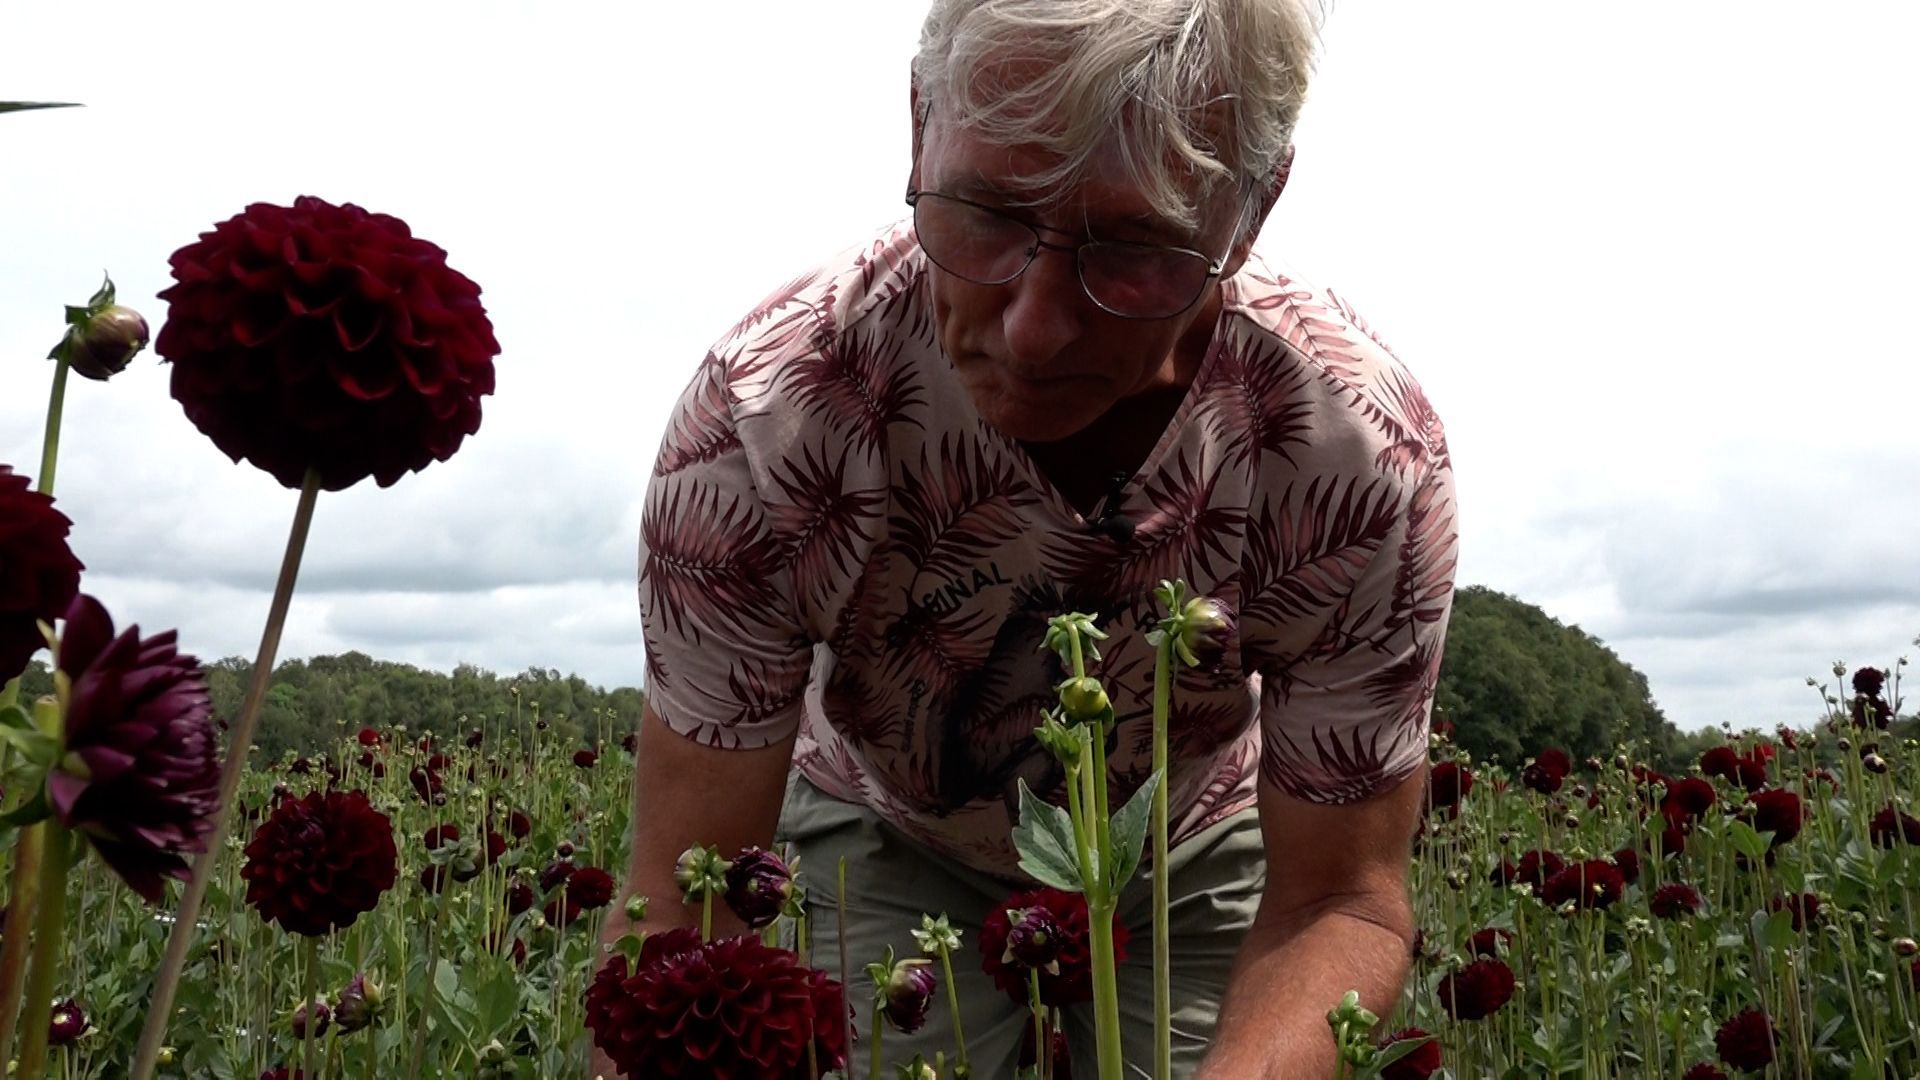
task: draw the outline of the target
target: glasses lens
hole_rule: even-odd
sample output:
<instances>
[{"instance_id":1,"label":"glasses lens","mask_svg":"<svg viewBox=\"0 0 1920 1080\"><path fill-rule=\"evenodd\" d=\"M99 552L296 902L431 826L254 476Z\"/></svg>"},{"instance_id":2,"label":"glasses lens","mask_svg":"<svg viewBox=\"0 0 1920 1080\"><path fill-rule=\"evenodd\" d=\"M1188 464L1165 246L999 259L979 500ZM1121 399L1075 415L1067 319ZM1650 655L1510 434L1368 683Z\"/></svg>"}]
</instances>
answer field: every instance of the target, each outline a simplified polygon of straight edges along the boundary
<instances>
[{"instance_id":1,"label":"glasses lens","mask_svg":"<svg viewBox=\"0 0 1920 1080\"><path fill-rule=\"evenodd\" d=\"M937 265L952 274L980 284L1001 284L1018 276L1030 260L1038 239L1030 227L981 207L935 194L919 194L914 213L916 235L925 254Z\"/></svg>"},{"instance_id":2,"label":"glasses lens","mask_svg":"<svg viewBox=\"0 0 1920 1080\"><path fill-rule=\"evenodd\" d=\"M1162 318L1182 312L1200 296L1209 278L1210 264L1205 258L1194 253L1156 247L1117 243L1092 243L1081 249L1081 273L1086 289L1095 302L1112 313L1133 318Z\"/></svg>"}]
</instances>

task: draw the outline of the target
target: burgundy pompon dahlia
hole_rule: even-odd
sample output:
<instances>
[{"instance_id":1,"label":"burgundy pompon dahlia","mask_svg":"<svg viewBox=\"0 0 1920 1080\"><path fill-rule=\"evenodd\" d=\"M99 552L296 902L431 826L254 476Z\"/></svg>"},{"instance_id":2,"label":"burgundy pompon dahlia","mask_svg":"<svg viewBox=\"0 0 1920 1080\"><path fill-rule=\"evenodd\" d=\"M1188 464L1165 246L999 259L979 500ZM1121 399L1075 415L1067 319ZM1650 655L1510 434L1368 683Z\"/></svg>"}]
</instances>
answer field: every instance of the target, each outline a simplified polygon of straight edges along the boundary
<instances>
[{"instance_id":1,"label":"burgundy pompon dahlia","mask_svg":"<svg viewBox=\"0 0 1920 1080\"><path fill-rule=\"evenodd\" d=\"M277 922L288 931L314 937L351 925L359 915L372 910L397 878L397 852L390 820L372 806L363 792L329 790L282 802L258 829L244 851L246 859L240 874L247 883L245 899L267 922Z\"/></svg>"},{"instance_id":2,"label":"burgundy pompon dahlia","mask_svg":"<svg viewBox=\"0 0 1920 1080\"><path fill-rule=\"evenodd\" d=\"M1805 816L1802 798L1797 793L1790 790L1771 788L1753 794L1750 801L1754 812L1753 826L1757 831L1773 833L1771 846L1778 847L1795 839L1801 831Z\"/></svg>"},{"instance_id":3,"label":"burgundy pompon dahlia","mask_svg":"<svg viewBox=\"0 0 1920 1080\"><path fill-rule=\"evenodd\" d=\"M1416 1039L1426 1039L1424 1043L1410 1053L1387 1066L1379 1073L1380 1080L1429 1080L1443 1065L1443 1056L1439 1041L1428 1032L1418 1027L1410 1027L1389 1033L1382 1041L1382 1046L1390 1046L1398 1042Z\"/></svg>"},{"instance_id":4,"label":"burgundy pompon dahlia","mask_svg":"<svg viewBox=\"0 0 1920 1080\"><path fill-rule=\"evenodd\" d=\"M1697 889L1690 885L1676 882L1665 885L1656 890L1649 902L1650 911L1657 917L1672 920L1699 914L1703 904L1702 898Z\"/></svg>"},{"instance_id":5,"label":"burgundy pompon dahlia","mask_svg":"<svg viewBox=\"0 0 1920 1080\"><path fill-rule=\"evenodd\" d=\"M895 962L879 988L883 1013L887 1021L898 1031L908 1035L916 1031L926 1022L938 981L930 960L925 958L910 958Z\"/></svg>"},{"instance_id":6,"label":"burgundy pompon dahlia","mask_svg":"<svg viewBox=\"0 0 1920 1080\"><path fill-rule=\"evenodd\" d=\"M28 661L45 643L37 624L54 622L66 612L77 596L83 564L71 553L67 540L73 522L56 508L52 497L32 490L28 477L14 473L10 465L0 464L0 681L11 679L24 669Z\"/></svg>"},{"instance_id":7,"label":"burgundy pompon dahlia","mask_svg":"<svg viewBox=\"0 0 1920 1080\"><path fill-rule=\"evenodd\" d=\"M1429 772L1428 787L1428 805L1432 811L1445 811L1451 816L1457 816L1461 802L1471 791L1476 780L1471 771L1451 761L1435 764Z\"/></svg>"},{"instance_id":8,"label":"burgundy pompon dahlia","mask_svg":"<svg viewBox=\"0 0 1920 1080\"><path fill-rule=\"evenodd\" d=\"M69 998L56 1003L52 1008L49 1020L49 1045L56 1047L68 1045L78 1040L90 1028L90 1021L81 1007Z\"/></svg>"},{"instance_id":9,"label":"burgundy pompon dahlia","mask_svg":"<svg viewBox=\"0 0 1920 1080\"><path fill-rule=\"evenodd\" d=\"M1547 879L1541 889L1542 900L1554 907L1570 902L1578 909L1595 909L1607 907L1620 899L1625 885L1622 873L1613 863L1605 860L1587 860L1567 866Z\"/></svg>"},{"instance_id":10,"label":"burgundy pompon dahlia","mask_svg":"<svg viewBox=\"0 0 1920 1080\"><path fill-rule=\"evenodd\" d=\"M1052 959L1058 967L1057 973L1041 970L1039 979L1042 1002L1055 1007L1092 1001L1091 938L1085 895L1044 887L1013 894L988 912L978 939L984 970L1000 990L1021 1002L1027 1001L1027 967L1005 960L1012 926L1008 911L1044 910L1059 931L1060 950ZM1113 926L1116 965L1125 958L1129 932L1124 922L1116 920Z\"/></svg>"},{"instance_id":11,"label":"burgundy pompon dahlia","mask_svg":"<svg viewBox=\"0 0 1920 1080\"><path fill-rule=\"evenodd\" d=\"M300 487L309 467L318 470L322 488L339 491L371 475L382 488L454 452L481 424L480 398L494 391L493 358L501 351L475 283L447 265L445 250L417 237L396 217L302 195L291 208L256 202L178 250L169 258L176 283L160 293L170 310L153 348L172 365L171 391L191 421L234 461L248 460L289 487Z\"/></svg>"},{"instance_id":12,"label":"burgundy pompon dahlia","mask_svg":"<svg viewBox=\"0 0 1920 1080\"><path fill-rule=\"evenodd\" d=\"M756 847L745 848L730 861L724 875L726 905L749 927L757 930L772 923L797 903L798 889L789 866L775 853Z\"/></svg>"},{"instance_id":13,"label":"burgundy pompon dahlia","mask_svg":"<svg viewBox=\"0 0 1920 1080\"><path fill-rule=\"evenodd\" d=\"M846 1055L844 1020L847 1006L842 985L821 972L800 965L792 952L768 947L752 934L701 943L698 929L680 928L648 936L632 969L625 954L615 954L600 970L586 992L586 1024L597 1047L608 1056L623 1076L651 1080L801 1080L809 1076L809 1044L822 1073L842 1066Z\"/></svg>"},{"instance_id":14,"label":"burgundy pompon dahlia","mask_svg":"<svg viewBox=\"0 0 1920 1080\"><path fill-rule=\"evenodd\" d=\"M126 885L152 904L162 901L162 877L186 880L191 874L185 855L203 852L218 804L220 755L206 681L197 660L176 650L173 630L143 640L136 625L117 635L108 613L92 596L77 595L66 611L58 649L57 666L71 682L64 734L66 753L47 775L48 804L61 824L84 835Z\"/></svg>"},{"instance_id":15,"label":"burgundy pompon dahlia","mask_svg":"<svg viewBox=\"0 0 1920 1080\"><path fill-rule=\"evenodd\" d=\"M1458 1020L1479 1020L1491 1015L1511 999L1516 983L1512 970L1504 961L1497 959L1483 959L1472 962L1459 971L1446 975L1439 984L1438 995L1443 1008L1447 1014Z\"/></svg>"},{"instance_id":16,"label":"burgundy pompon dahlia","mask_svg":"<svg viewBox=\"0 0 1920 1080\"><path fill-rule=\"evenodd\" d=\"M1890 847L1902 842L1911 845L1920 845L1920 820L1896 808L1893 804L1889 803L1876 813L1870 822L1869 831L1871 842L1877 847Z\"/></svg>"},{"instance_id":17,"label":"burgundy pompon dahlia","mask_svg":"<svg viewBox=\"0 0 1920 1080\"><path fill-rule=\"evenodd\" d=\"M1533 761L1522 770L1521 779L1523 786L1542 794L1550 795L1557 792L1572 769L1572 760L1565 750L1555 747L1550 747L1540 752Z\"/></svg>"},{"instance_id":18,"label":"burgundy pompon dahlia","mask_svg":"<svg viewBox=\"0 0 1920 1080\"><path fill-rule=\"evenodd\" d=\"M1746 1071L1759 1071L1774 1061L1778 1042L1778 1035L1767 1014L1760 1009L1748 1009L1730 1018L1715 1033L1715 1046L1721 1060L1730 1067Z\"/></svg>"},{"instance_id":19,"label":"burgundy pompon dahlia","mask_svg":"<svg viewBox=\"0 0 1920 1080\"><path fill-rule=\"evenodd\" d=\"M1507 929L1489 927L1481 929L1469 936L1467 950L1470 955L1476 958L1499 959L1503 949L1510 950L1514 939L1513 933Z\"/></svg>"},{"instance_id":20,"label":"burgundy pompon dahlia","mask_svg":"<svg viewBox=\"0 0 1920 1080\"><path fill-rule=\"evenodd\" d=\"M1728 1080L1725 1073L1710 1062L1699 1062L1687 1070L1682 1076L1681 1080Z\"/></svg>"}]
</instances>

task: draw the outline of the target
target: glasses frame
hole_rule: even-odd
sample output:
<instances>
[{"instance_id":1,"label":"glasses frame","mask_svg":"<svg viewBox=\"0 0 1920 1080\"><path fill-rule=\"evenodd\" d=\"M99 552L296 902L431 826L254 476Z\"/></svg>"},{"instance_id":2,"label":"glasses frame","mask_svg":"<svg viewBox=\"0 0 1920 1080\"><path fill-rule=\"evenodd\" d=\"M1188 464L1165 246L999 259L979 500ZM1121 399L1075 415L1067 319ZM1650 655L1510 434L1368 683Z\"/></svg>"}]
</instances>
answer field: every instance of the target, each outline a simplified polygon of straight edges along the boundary
<instances>
[{"instance_id":1,"label":"glasses frame","mask_svg":"<svg viewBox=\"0 0 1920 1080\"><path fill-rule=\"evenodd\" d=\"M1191 309L1205 294L1208 286L1223 274L1227 256L1215 257L1195 249L1171 245L1155 245L1121 241L1081 239L1069 244L1049 242L1041 234L1041 229L1051 232L1065 231L1034 224L1003 209L956 196L909 188L904 201L913 209L916 238L919 232L918 211L922 197L930 197L964 205L1027 230L1033 239L1019 268L998 280L984 280L958 271L942 263L921 245L929 260L950 274L976 284L991 286L1003 285L1018 279L1033 263L1044 250L1073 255L1077 280L1084 294L1096 307L1114 317L1137 321L1157 321L1176 317ZM1090 247L1118 247L1154 252L1168 252L1195 257L1207 263L1207 274L1188 301L1173 311L1159 315L1137 315L1115 310L1095 296L1086 279L1084 251Z\"/></svg>"}]
</instances>

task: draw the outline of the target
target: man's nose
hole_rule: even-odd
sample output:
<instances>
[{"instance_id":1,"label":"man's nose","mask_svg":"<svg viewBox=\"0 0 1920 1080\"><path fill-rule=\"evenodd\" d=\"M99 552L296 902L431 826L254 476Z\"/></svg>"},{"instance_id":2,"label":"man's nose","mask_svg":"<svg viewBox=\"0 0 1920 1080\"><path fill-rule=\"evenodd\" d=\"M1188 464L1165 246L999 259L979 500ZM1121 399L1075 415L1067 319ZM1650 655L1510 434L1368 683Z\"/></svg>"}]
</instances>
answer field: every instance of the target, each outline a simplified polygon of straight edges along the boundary
<instances>
[{"instance_id":1,"label":"man's nose","mask_svg":"<svg viewBox=\"0 0 1920 1080\"><path fill-rule=\"evenodd\" d=\"M1029 372L1039 372L1082 333L1092 304L1079 282L1076 254L1072 250L1044 242L1023 274L1004 286L1010 294L1003 312L1003 334L1012 362Z\"/></svg>"}]
</instances>

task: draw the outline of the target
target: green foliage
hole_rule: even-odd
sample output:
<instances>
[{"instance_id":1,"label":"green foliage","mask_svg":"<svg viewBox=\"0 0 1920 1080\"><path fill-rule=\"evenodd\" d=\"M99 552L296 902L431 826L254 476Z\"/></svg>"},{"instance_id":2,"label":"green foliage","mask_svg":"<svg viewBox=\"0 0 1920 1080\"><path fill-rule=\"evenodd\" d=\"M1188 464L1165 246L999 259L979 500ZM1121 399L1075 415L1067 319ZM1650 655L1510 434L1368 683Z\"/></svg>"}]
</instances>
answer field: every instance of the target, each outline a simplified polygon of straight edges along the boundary
<instances>
[{"instance_id":1,"label":"green foliage","mask_svg":"<svg viewBox=\"0 0 1920 1080\"><path fill-rule=\"evenodd\" d=\"M1435 718L1454 724L1453 739L1476 758L1517 766L1542 747L1561 746L1574 756L1611 756L1617 743L1641 748L1657 764L1665 764L1692 745L1668 720L1652 698L1645 678L1593 636L1551 618L1539 608L1483 586L1467 586L1456 593L1435 701Z\"/></svg>"},{"instance_id":2,"label":"green foliage","mask_svg":"<svg viewBox=\"0 0 1920 1080\"><path fill-rule=\"evenodd\" d=\"M315 754L336 746L344 729L348 735L364 726L387 730L397 727L450 739L482 725L486 717L511 720L517 694L522 725L544 719L556 737L567 736L590 742L599 737L596 713L613 716L610 728L616 738L637 726L644 700L641 690L624 687L608 690L589 684L577 675L533 668L507 677L464 663L448 674L375 658L356 652L282 661L276 668L263 703L255 754L264 762L289 754ZM252 663L237 656L204 665L216 717L230 724L238 715L252 672ZM22 677L22 701L54 693L50 673L42 661L34 660Z\"/></svg>"}]
</instances>

